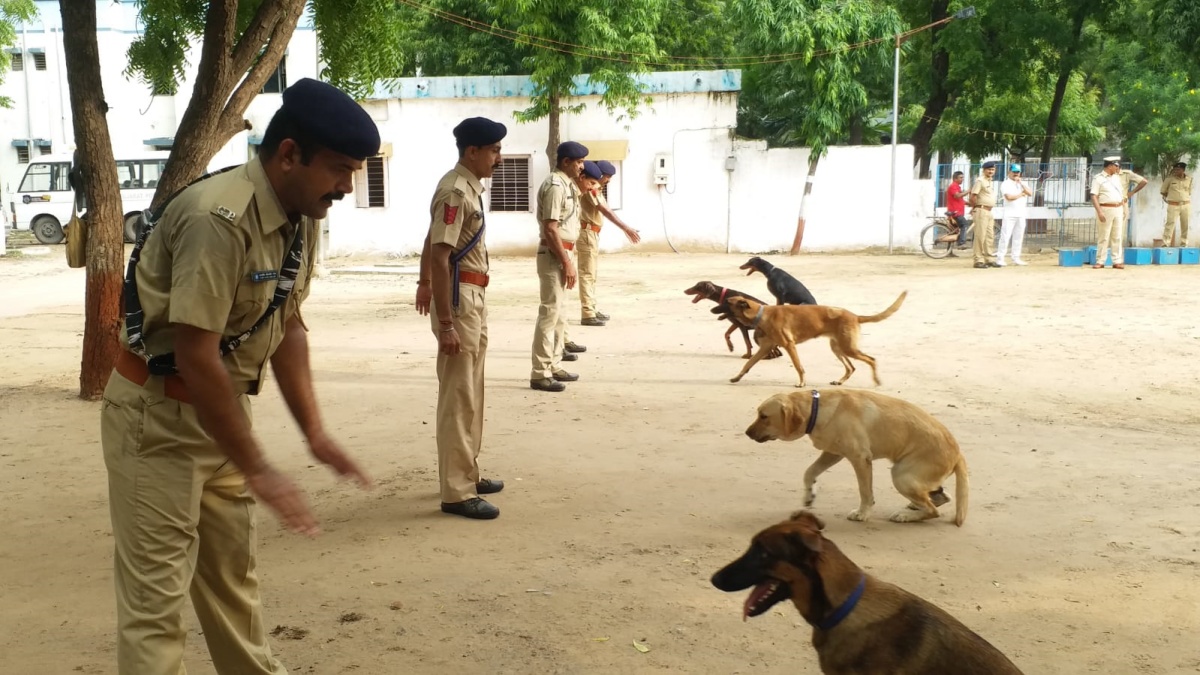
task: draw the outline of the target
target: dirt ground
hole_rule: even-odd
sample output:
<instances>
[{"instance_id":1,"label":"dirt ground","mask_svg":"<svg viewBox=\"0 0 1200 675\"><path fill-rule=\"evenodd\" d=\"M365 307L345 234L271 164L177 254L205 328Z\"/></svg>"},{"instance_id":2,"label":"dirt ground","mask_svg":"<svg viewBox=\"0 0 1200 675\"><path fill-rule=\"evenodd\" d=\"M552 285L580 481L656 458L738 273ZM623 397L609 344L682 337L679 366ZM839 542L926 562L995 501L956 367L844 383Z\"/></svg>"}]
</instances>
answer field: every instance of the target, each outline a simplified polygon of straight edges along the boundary
<instances>
[{"instance_id":1,"label":"dirt ground","mask_svg":"<svg viewBox=\"0 0 1200 675\"><path fill-rule=\"evenodd\" d=\"M708 302L692 305L681 291L702 278L768 298L763 278L740 276L741 255L607 254L601 261L601 309L615 317L605 328L580 327L573 307L570 335L589 350L572 368L583 376L563 394L532 392L527 385L537 286L531 258L493 258L484 475L507 480L498 521L471 521L439 513L434 432L435 340L413 307L414 275L335 273L317 284L306 307L316 381L327 422L378 482L371 492L338 482L309 459L273 385L255 402L255 427L273 459L305 487L325 531L312 541L282 532L269 514L260 513L260 571L273 647L292 673L818 673L808 627L788 603L745 623L740 616L744 594L719 593L707 581L713 572L742 553L752 535L800 507L802 470L816 457L809 442L756 444L743 435L759 401L796 383L786 359L761 363L738 385L728 383L743 361L727 352ZM1025 268L975 271L966 259L935 261L909 254L767 256L804 281L819 301L866 314L884 310L904 288L910 296L895 317L863 328L862 348L879 359L883 391L929 409L957 435L972 470L970 515L961 530L952 524L953 503L938 521L894 525L885 517L902 504L881 461L876 467L874 519L862 525L843 518L857 504L852 470L843 462L824 476L814 510L827 521L827 535L862 567L945 608L1006 653L1027 673L1200 673L1200 460L1197 456L1200 268L1061 269L1047 253ZM82 326L82 271L66 269L57 248L47 257L0 258L0 487L4 516L0 523L0 673L114 673L111 538L96 405L75 398ZM812 382L825 383L842 371L822 339L798 348ZM205 645L189 608L188 672L213 673ZM860 369L847 386L873 387L867 370ZM333 260L333 272L362 262Z\"/></svg>"}]
</instances>

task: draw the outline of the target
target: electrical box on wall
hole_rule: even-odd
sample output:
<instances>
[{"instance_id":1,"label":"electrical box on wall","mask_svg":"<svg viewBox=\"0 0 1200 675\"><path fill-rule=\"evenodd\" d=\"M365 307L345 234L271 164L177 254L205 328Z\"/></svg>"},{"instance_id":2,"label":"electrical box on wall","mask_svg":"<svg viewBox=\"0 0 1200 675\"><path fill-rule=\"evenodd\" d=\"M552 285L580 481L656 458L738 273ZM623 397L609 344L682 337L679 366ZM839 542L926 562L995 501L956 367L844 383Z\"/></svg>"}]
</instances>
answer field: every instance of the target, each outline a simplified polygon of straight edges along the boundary
<instances>
[{"instance_id":1,"label":"electrical box on wall","mask_svg":"<svg viewBox=\"0 0 1200 675\"><path fill-rule=\"evenodd\" d=\"M671 153L659 153L655 155L654 166L654 185L666 185L670 183L673 172L673 165Z\"/></svg>"}]
</instances>

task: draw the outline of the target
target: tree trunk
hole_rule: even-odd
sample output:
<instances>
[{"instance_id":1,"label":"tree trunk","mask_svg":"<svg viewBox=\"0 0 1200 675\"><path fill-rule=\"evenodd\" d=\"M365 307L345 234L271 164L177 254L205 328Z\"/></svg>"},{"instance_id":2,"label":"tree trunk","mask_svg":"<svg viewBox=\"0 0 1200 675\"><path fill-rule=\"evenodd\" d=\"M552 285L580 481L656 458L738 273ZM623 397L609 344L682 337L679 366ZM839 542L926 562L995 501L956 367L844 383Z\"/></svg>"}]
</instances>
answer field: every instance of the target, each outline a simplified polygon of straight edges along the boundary
<instances>
[{"instance_id":1,"label":"tree trunk","mask_svg":"<svg viewBox=\"0 0 1200 675\"><path fill-rule=\"evenodd\" d=\"M850 121L848 144L853 146L862 145L865 134L865 125L861 116L855 115Z\"/></svg>"},{"instance_id":2,"label":"tree trunk","mask_svg":"<svg viewBox=\"0 0 1200 675\"><path fill-rule=\"evenodd\" d=\"M83 184L88 203L86 266L85 322L80 378L80 398L92 400L102 394L120 349L122 266L124 257L123 219L114 158L106 116L108 108L104 98L97 38L97 4L92 0L61 0L60 7L63 24L63 42L75 140L84 167Z\"/></svg>"},{"instance_id":3,"label":"tree trunk","mask_svg":"<svg viewBox=\"0 0 1200 675\"><path fill-rule=\"evenodd\" d=\"M548 95L549 101L548 124L548 141L545 151L552 171L557 167L557 148L560 143L561 129L561 98L557 90L551 90Z\"/></svg>"},{"instance_id":4,"label":"tree trunk","mask_svg":"<svg viewBox=\"0 0 1200 675\"><path fill-rule=\"evenodd\" d=\"M172 151L155 192L152 206L156 208L171 195L202 174L215 154L237 133L252 127L243 117L250 103L279 65L304 7L304 0L263 0L248 28L239 38L236 29L238 0L214 0L209 3L200 61L192 95L175 136Z\"/></svg>"},{"instance_id":5,"label":"tree trunk","mask_svg":"<svg viewBox=\"0 0 1200 675\"><path fill-rule=\"evenodd\" d=\"M808 199L811 193L816 171L820 158L820 154L813 150L810 155L808 172L803 193L802 193L800 209L795 237L790 251L790 255L797 255L801 248L806 222L806 211L808 204Z\"/></svg>"},{"instance_id":6,"label":"tree trunk","mask_svg":"<svg viewBox=\"0 0 1200 675\"><path fill-rule=\"evenodd\" d=\"M1056 84L1055 91L1047 122L1045 138L1040 159L1043 168L1049 164L1057 131L1057 127L1067 86L1071 75L1075 67L1085 20L1092 6L1086 2L1081 2L1073 20L1072 41L1062 55L1060 62L1059 76Z\"/></svg>"},{"instance_id":7,"label":"tree trunk","mask_svg":"<svg viewBox=\"0 0 1200 675\"><path fill-rule=\"evenodd\" d=\"M950 54L937 42L941 26L931 30L931 86L924 113L911 138L914 149L914 155L920 166L919 175L921 179L930 179L930 147L941 118L949 104L949 91L947 87L950 65ZM930 21L935 23L948 17L949 0L933 0L931 4Z\"/></svg>"}]
</instances>

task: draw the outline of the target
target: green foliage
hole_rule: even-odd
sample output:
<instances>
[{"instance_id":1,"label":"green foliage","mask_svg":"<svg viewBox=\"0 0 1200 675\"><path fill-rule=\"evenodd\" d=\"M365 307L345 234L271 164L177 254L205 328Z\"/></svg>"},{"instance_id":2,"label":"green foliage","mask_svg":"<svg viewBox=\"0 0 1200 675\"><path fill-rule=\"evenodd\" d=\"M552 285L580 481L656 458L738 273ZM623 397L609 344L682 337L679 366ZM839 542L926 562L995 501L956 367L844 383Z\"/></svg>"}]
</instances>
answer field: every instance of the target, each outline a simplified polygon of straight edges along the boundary
<instances>
[{"instance_id":1,"label":"green foliage","mask_svg":"<svg viewBox=\"0 0 1200 675\"><path fill-rule=\"evenodd\" d=\"M1053 96L1053 87L1036 86L1018 90L985 90L977 95L978 103L971 105L959 105L947 112L933 139L933 149L963 153L975 160L1001 151L1022 159L1038 153L1044 141L1045 127ZM1097 91L1085 88L1082 75L1075 75L1070 80L1064 98L1053 150L1055 155L1089 155L1104 138L1104 129L1095 124L1099 114ZM914 116L921 114L918 106L906 111L907 123L915 126Z\"/></svg>"},{"instance_id":2,"label":"green foliage","mask_svg":"<svg viewBox=\"0 0 1200 675\"><path fill-rule=\"evenodd\" d=\"M879 113L882 108L889 107L893 49L891 39L851 50L847 46L895 34L903 28L896 10L869 0L790 0L786 2L766 0L732 0L732 20L743 29L740 51L751 54L801 54L803 59L745 68L739 115L739 133L766 139L773 144L807 146L822 156L829 146L847 139L854 124Z\"/></svg>"},{"instance_id":3,"label":"green foliage","mask_svg":"<svg viewBox=\"0 0 1200 675\"><path fill-rule=\"evenodd\" d=\"M403 15L392 0L310 0L307 9L319 34L321 59L328 64L322 73L324 79L354 95L362 96L372 91L375 82L401 76L405 60L402 38L407 28ZM126 76L139 78L158 94L175 94L187 68L187 52L192 46L203 43L210 2L206 0L137 0L143 32L129 47ZM240 0L236 6L237 41L250 24L262 3L279 0Z\"/></svg>"},{"instance_id":4,"label":"green foliage","mask_svg":"<svg viewBox=\"0 0 1200 675\"><path fill-rule=\"evenodd\" d=\"M575 77L586 73L590 83L601 87L601 102L611 114L622 108L626 116L636 116L638 106L647 101L633 76L648 71L647 64L660 56L654 29L659 25L663 4L662 0L614 0L585 4L570 4L554 0L492 0L489 7L504 27L556 49L538 48L527 45L520 47L521 62L534 84L535 92L530 107L516 114L518 121L530 122L552 115L555 101L569 97ZM559 103L561 111L577 111L581 106L565 107Z\"/></svg>"},{"instance_id":5,"label":"green foliage","mask_svg":"<svg viewBox=\"0 0 1200 675\"><path fill-rule=\"evenodd\" d=\"M321 59L327 64L321 73L321 78L359 98L364 98L372 92L376 81L392 79L401 76L407 57L402 39L408 30L404 15L397 9L394 0L310 0L309 11L320 38Z\"/></svg>"},{"instance_id":6,"label":"green foliage","mask_svg":"<svg viewBox=\"0 0 1200 675\"><path fill-rule=\"evenodd\" d=\"M10 70L11 57L6 50L17 43L17 24L31 21L39 14L32 0L0 0L0 83L3 83L5 77ZM0 107L11 107L11 100L6 97L0 96Z\"/></svg>"},{"instance_id":7,"label":"green foliage","mask_svg":"<svg viewBox=\"0 0 1200 675\"><path fill-rule=\"evenodd\" d=\"M1105 57L1106 89L1106 104L1102 119L1113 134L1120 139L1124 153L1138 166L1147 171L1156 170L1165 175L1171 165L1185 157L1200 158L1200 86L1195 76L1180 66L1162 62L1152 57L1142 45L1132 43L1108 50Z\"/></svg>"},{"instance_id":8,"label":"green foliage","mask_svg":"<svg viewBox=\"0 0 1200 675\"><path fill-rule=\"evenodd\" d=\"M206 19L210 3L205 0L136 0L143 31L128 49L128 65L125 72L126 77L137 77L156 93L163 95L174 95L187 67L186 52L193 45L203 43ZM237 25L239 34L249 25L262 0L246 0L237 4Z\"/></svg>"}]
</instances>

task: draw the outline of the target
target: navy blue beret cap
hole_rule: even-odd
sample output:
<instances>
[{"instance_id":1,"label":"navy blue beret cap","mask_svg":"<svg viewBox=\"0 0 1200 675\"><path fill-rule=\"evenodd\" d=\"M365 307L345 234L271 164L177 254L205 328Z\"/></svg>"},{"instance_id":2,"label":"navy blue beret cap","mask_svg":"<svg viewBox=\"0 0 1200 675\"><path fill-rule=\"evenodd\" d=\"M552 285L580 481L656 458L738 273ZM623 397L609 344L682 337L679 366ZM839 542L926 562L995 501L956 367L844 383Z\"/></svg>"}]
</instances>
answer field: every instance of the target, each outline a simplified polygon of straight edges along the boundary
<instances>
[{"instance_id":1,"label":"navy blue beret cap","mask_svg":"<svg viewBox=\"0 0 1200 675\"><path fill-rule=\"evenodd\" d=\"M997 162L993 161L990 161L983 163L982 168L983 169L995 168L997 166Z\"/></svg>"},{"instance_id":2,"label":"navy blue beret cap","mask_svg":"<svg viewBox=\"0 0 1200 675\"><path fill-rule=\"evenodd\" d=\"M470 146L482 147L494 144L503 139L507 133L507 129L504 124L482 117L473 117L462 121L453 130L457 145L460 149Z\"/></svg>"},{"instance_id":3,"label":"navy blue beret cap","mask_svg":"<svg viewBox=\"0 0 1200 675\"><path fill-rule=\"evenodd\" d=\"M606 160L600 160L596 162L603 176L613 176L616 172L615 166L610 162Z\"/></svg>"},{"instance_id":4,"label":"navy blue beret cap","mask_svg":"<svg viewBox=\"0 0 1200 675\"><path fill-rule=\"evenodd\" d=\"M360 160L377 155L381 144L378 128L367 112L347 94L329 84L309 78L303 78L283 91L281 110L302 129L312 135L314 141L335 152Z\"/></svg>"},{"instance_id":5,"label":"navy blue beret cap","mask_svg":"<svg viewBox=\"0 0 1200 675\"><path fill-rule=\"evenodd\" d=\"M568 141L560 144L557 149L557 156L560 160L564 158L575 159L581 159L586 157L588 153L588 149L583 145L577 142L572 141Z\"/></svg>"},{"instance_id":6,"label":"navy blue beret cap","mask_svg":"<svg viewBox=\"0 0 1200 675\"><path fill-rule=\"evenodd\" d=\"M589 160L590 161L585 161L584 166L583 173L587 176L596 180L600 180L603 175L597 163Z\"/></svg>"}]
</instances>

